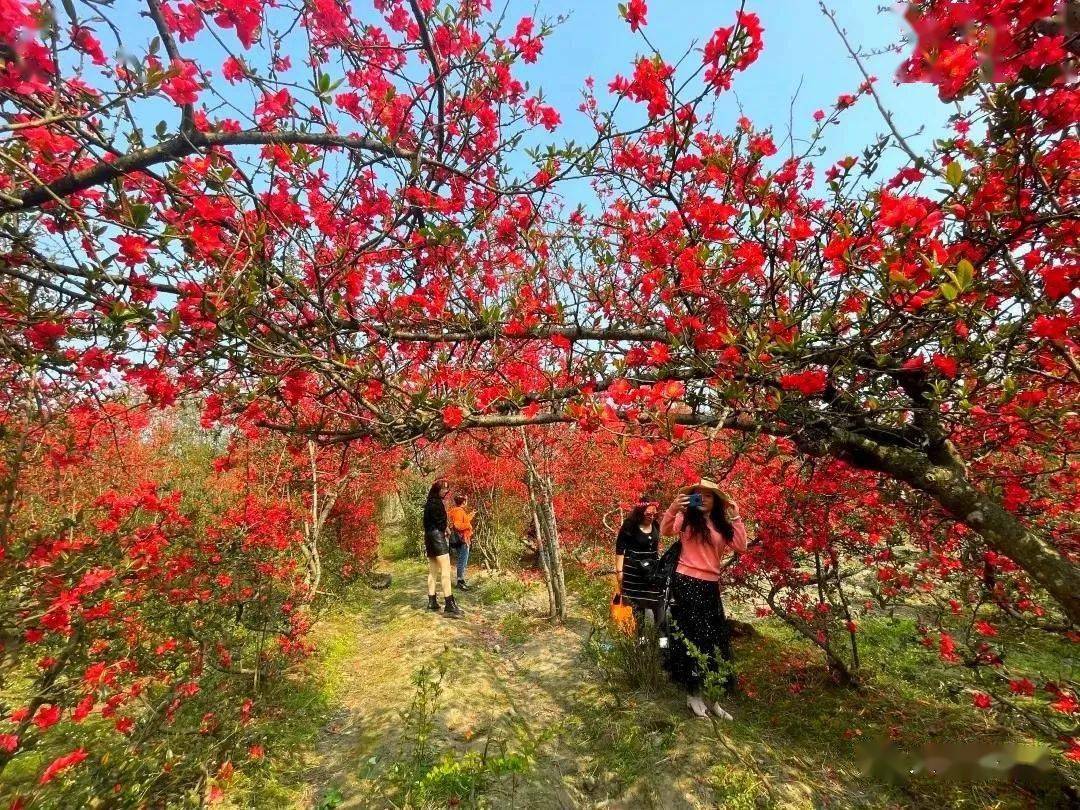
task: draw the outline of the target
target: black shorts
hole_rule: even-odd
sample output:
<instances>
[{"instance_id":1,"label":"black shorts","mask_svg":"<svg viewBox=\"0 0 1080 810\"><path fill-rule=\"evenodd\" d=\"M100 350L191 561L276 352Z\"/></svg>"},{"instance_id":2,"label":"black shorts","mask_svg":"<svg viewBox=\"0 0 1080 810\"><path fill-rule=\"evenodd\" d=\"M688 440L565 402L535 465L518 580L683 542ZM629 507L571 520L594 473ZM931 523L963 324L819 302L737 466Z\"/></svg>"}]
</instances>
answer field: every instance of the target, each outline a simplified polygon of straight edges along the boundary
<instances>
[{"instance_id":1,"label":"black shorts","mask_svg":"<svg viewBox=\"0 0 1080 810\"><path fill-rule=\"evenodd\" d=\"M449 546L445 534L438 530L433 530L425 533L425 550L427 558L433 558L449 554Z\"/></svg>"}]
</instances>

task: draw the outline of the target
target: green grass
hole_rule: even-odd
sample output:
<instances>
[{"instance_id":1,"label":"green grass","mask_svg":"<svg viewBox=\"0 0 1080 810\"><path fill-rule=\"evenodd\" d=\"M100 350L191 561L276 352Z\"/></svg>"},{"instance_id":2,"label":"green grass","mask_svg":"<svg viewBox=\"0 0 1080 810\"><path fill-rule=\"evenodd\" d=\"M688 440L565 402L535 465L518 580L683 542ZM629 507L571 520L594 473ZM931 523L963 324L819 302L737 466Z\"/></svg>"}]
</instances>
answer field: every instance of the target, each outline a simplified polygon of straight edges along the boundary
<instances>
[{"instance_id":1,"label":"green grass","mask_svg":"<svg viewBox=\"0 0 1080 810\"><path fill-rule=\"evenodd\" d=\"M499 627L501 633L510 644L520 645L524 644L528 639L530 634L530 628L529 623L520 613L509 613L500 620Z\"/></svg>"},{"instance_id":2,"label":"green grass","mask_svg":"<svg viewBox=\"0 0 1080 810\"><path fill-rule=\"evenodd\" d=\"M474 597L481 605L490 606L506 603L523 603L529 589L528 585L515 576L501 575L495 575L484 580L476 591Z\"/></svg>"},{"instance_id":3,"label":"green grass","mask_svg":"<svg viewBox=\"0 0 1080 810\"><path fill-rule=\"evenodd\" d=\"M1060 798L1061 785L1052 778L1034 780L1030 796L1002 779L974 778L949 781L919 770L926 747L953 742L997 748L1011 741L1024 741L1023 735L1000 724L992 714L974 709L969 694L958 681L963 672L942 665L935 654L913 643L915 628L911 621L864 620L861 641L865 659L863 688L857 691L834 686L815 653L782 627L767 621L757 625L762 635L738 648L739 669L746 683L746 694L735 703L736 723L723 727L732 740L752 751L756 760L775 759L807 764L800 770L816 794L842 799L851 806L879 806L880 802L902 802L918 807L1008 807L1026 805L1029 800L1053 803ZM880 750L887 740L898 753L907 755L915 773L890 771L891 780L876 781L864 777L860 765L867 751ZM1058 767L1068 768L1059 758Z\"/></svg>"},{"instance_id":4,"label":"green grass","mask_svg":"<svg viewBox=\"0 0 1080 810\"><path fill-rule=\"evenodd\" d=\"M364 598L353 595L342 608L323 616L320 625L320 635L315 654L294 677L269 684L261 700L277 708L271 715L260 720L257 731L264 741L267 755L266 765L252 765L239 769L229 791L230 799L240 806L255 808L276 808L295 805L306 783L308 767L307 755L315 746L320 731L329 723L334 708L343 690L347 663L354 651L351 637L357 600ZM320 807L333 808L336 796L331 789L320 800Z\"/></svg>"},{"instance_id":5,"label":"green grass","mask_svg":"<svg viewBox=\"0 0 1080 810\"><path fill-rule=\"evenodd\" d=\"M718 805L728 810L753 810L766 802L767 790L761 778L752 771L737 765L725 764L713 767L709 774L708 781L714 793L714 797Z\"/></svg>"},{"instance_id":6,"label":"green grass","mask_svg":"<svg viewBox=\"0 0 1080 810\"><path fill-rule=\"evenodd\" d=\"M920 646L914 620L869 617L860 622L861 689L835 686L818 651L776 620L756 621L757 637L736 640L736 663L744 689L725 705L736 717L732 724L689 720L681 693L666 683L646 689L633 682L632 649L606 626L605 590L586 578L584 599L599 626L588 646L601 685L590 706L576 705L581 757L607 776L610 795L631 794L656 775L657 761L703 765L710 803L729 808L840 806L846 807L997 808L1067 806L1065 783L1080 784L1080 771L1058 754L1052 760L1057 772L1043 773L1024 767L1009 775L956 761L942 778L924 758L938 745L956 743L993 752L1037 740L1011 718L973 708L971 670L942 664L936 650ZM1063 638L1044 633L1018 631L1004 640L1010 674L1074 679L1077 665L1075 647ZM946 752L962 759L966 751Z\"/></svg>"},{"instance_id":7,"label":"green grass","mask_svg":"<svg viewBox=\"0 0 1080 810\"><path fill-rule=\"evenodd\" d=\"M774 619L755 622L758 636L736 640L737 669L744 689L726 704L736 721L721 724L690 717L680 690L643 670L635 639L614 635L606 625L609 584L596 578L579 577L574 616L554 641L555 628L527 611L538 595L512 576L492 576L464 599L473 603L470 621L449 625L423 610L421 562L395 562L394 585L388 592L358 588L319 621L316 655L297 678L270 688L288 687L289 693L266 695L282 704L280 714L263 725L269 764L249 769L229 794L245 807L293 806L312 773L305 757L350 690L364 689L364 714L383 718L353 739L341 738L336 776L319 782L314 800L327 809L362 795L394 797L416 807L477 806L552 806L559 788L564 806L713 807L992 808L1063 807L1062 777L1025 770L1014 781L973 768L942 778L920 759L928 745L956 742L992 747L1031 740L1006 717L972 707L970 671L943 665L935 650L921 647L913 620L865 617L860 623L861 689L841 688L832 682L818 651ZM388 713L414 690L400 681L420 662L444 660L451 690L430 706L431 745L405 781L386 782L408 759L411 719ZM1018 632L1006 642L1010 670L1071 679L1076 666L1073 647L1059 636ZM531 669L543 656L543 644L582 645L555 673ZM376 651L403 637L411 639L396 656L379 657ZM894 759L867 766L869 755L889 743ZM1077 770L1057 756L1053 764L1076 784ZM544 698L544 713L529 703L532 694Z\"/></svg>"}]
</instances>

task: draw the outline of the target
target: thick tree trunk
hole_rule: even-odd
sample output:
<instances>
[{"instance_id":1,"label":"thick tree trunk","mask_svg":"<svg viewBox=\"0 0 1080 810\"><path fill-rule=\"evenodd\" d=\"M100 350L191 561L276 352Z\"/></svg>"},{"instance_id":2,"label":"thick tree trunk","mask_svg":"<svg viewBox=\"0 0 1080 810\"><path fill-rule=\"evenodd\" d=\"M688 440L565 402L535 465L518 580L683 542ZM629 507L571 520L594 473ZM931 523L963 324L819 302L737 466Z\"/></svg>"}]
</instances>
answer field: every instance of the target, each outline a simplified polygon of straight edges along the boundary
<instances>
[{"instance_id":1,"label":"thick tree trunk","mask_svg":"<svg viewBox=\"0 0 1080 810\"><path fill-rule=\"evenodd\" d=\"M993 549L1009 557L1021 567L1058 602L1071 622L1080 625L1080 569L1044 539L1029 530L997 500L979 490L967 477L961 464L946 457L936 464L924 452L885 446L846 431L833 430L841 453L860 466L885 473L930 495L955 518L980 534Z\"/></svg>"}]
</instances>

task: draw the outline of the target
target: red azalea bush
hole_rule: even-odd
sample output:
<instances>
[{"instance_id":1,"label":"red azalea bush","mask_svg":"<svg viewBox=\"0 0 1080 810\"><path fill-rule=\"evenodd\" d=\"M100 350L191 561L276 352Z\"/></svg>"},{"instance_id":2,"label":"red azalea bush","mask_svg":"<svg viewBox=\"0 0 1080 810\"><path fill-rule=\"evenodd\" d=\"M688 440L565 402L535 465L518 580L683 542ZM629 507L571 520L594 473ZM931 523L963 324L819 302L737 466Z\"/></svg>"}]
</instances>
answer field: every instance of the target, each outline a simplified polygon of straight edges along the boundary
<instances>
[{"instance_id":1,"label":"red azalea bush","mask_svg":"<svg viewBox=\"0 0 1080 810\"><path fill-rule=\"evenodd\" d=\"M265 750L255 719L264 712L259 685L281 679L287 668L308 654L314 587L305 546L304 514L311 501L289 495L289 478L305 478L304 470L283 466L271 436L251 441L237 434L227 455L219 455L214 440L176 412L155 413L140 405L69 406L44 423L9 418L5 423L4 610L2 671L5 685L0 760L6 783L20 792L71 806L105 796L125 804L138 804L158 797L208 793L232 762L248 761L253 745ZM379 486L348 491L334 506L346 528L338 538L339 559L359 573L373 560L373 509Z\"/></svg>"}]
</instances>

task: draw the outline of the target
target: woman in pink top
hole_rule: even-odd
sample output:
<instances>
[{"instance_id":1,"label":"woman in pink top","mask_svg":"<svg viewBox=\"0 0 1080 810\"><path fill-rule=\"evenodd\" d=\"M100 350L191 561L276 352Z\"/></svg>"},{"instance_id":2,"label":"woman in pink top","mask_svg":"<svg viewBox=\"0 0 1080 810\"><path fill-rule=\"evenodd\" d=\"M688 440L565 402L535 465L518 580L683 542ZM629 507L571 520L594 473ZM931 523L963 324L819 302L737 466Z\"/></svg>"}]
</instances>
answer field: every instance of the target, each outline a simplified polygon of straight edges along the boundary
<instances>
[{"instance_id":1,"label":"woman in pink top","mask_svg":"<svg viewBox=\"0 0 1080 810\"><path fill-rule=\"evenodd\" d=\"M722 657L728 669L724 681L728 695L734 691L735 679L730 669L732 658L730 636L718 585L722 565L734 551L745 551L747 544L747 535L736 503L713 482L703 479L695 485L684 489L668 508L661 521L660 530L663 536L677 536L681 542L681 552L671 588L671 616L677 629L668 666L672 679L684 685L688 692L687 705L698 717L706 717L710 709L718 718L730 720L731 716L718 702L707 707L700 694L706 673L702 660L691 654L687 641L711 663Z\"/></svg>"}]
</instances>

